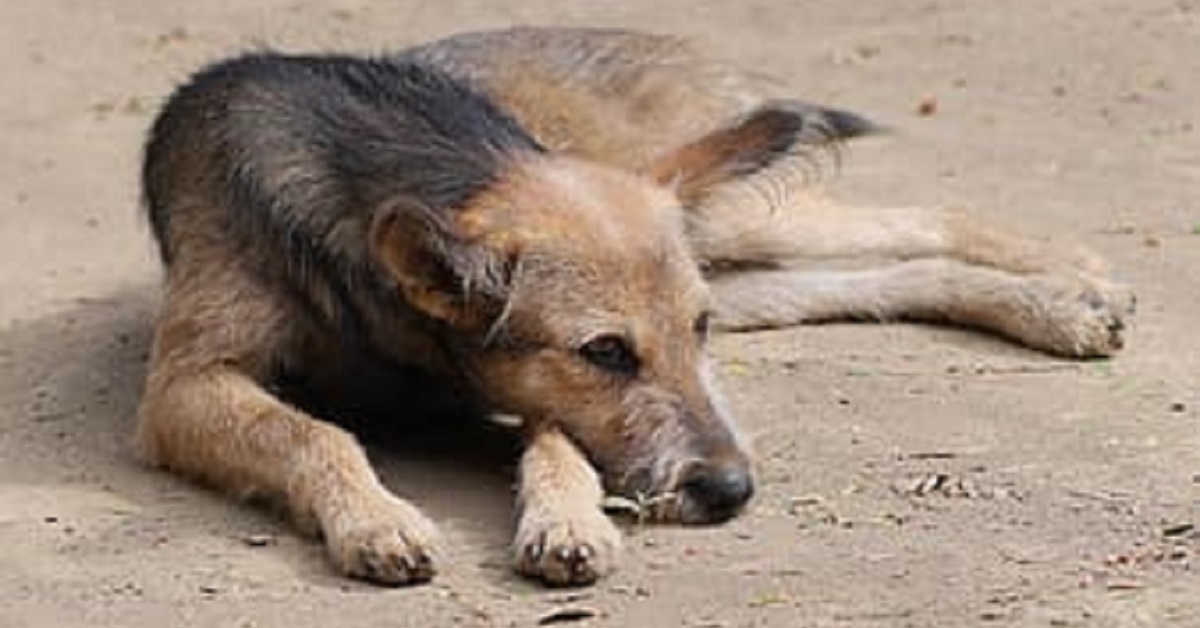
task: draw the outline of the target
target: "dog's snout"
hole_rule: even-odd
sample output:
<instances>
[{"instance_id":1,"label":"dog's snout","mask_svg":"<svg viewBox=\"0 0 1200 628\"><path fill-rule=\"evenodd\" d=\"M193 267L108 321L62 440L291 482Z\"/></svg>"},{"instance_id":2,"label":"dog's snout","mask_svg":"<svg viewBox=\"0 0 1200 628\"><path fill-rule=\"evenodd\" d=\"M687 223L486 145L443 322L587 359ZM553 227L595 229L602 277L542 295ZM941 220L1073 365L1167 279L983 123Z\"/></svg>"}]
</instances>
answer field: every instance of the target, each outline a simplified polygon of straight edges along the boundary
<instances>
[{"instance_id":1,"label":"dog's snout","mask_svg":"<svg viewBox=\"0 0 1200 628\"><path fill-rule=\"evenodd\" d=\"M694 506L700 522L714 523L727 520L737 515L754 494L754 485L751 473L743 464L705 464L692 467L684 478L681 487L685 498Z\"/></svg>"}]
</instances>

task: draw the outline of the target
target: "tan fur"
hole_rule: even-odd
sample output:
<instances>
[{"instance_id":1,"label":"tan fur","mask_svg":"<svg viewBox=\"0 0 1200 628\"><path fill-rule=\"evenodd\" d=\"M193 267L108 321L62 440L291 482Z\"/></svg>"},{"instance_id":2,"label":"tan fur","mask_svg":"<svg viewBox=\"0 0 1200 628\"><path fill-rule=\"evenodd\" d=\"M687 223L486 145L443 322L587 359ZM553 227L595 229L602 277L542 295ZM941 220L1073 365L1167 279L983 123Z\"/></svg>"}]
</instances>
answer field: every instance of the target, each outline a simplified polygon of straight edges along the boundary
<instances>
[{"instance_id":1,"label":"tan fur","mask_svg":"<svg viewBox=\"0 0 1200 628\"><path fill-rule=\"evenodd\" d=\"M804 268L893 264L915 259L947 259L1030 277L1019 292L1044 321L1030 325L1001 315L977 316L937 312L957 308L952 291L939 291L939 283L957 272L892 273L912 280L929 296L916 311L909 311L893 292L863 281L851 307L814 314L805 306L787 312L775 299L792 280L781 280L773 291L755 277L756 294L738 290L743 303L774 304L770 324L727 311L728 298L718 299L718 322L726 329L784 325L846 317L871 317L874 310L889 318L919 318L949 321L995 331L1049 352L1078 357L1107 355L1120 347L1123 322L1133 311L1132 294L1105 279L1107 267L1098 256L1074 243L1035 239L1004 229L960 209L848 207L824 196L811 185L812 157L803 155L783 160L763 172L738 180L694 181L697 190L685 190L687 235L697 257L712 268L765 265ZM613 165L645 171L667 183L677 183L679 171L711 173L732 141L747 141L746 134L732 139L717 133L698 141L697 129L712 129L770 99L764 82L706 54L700 46L672 37L596 31L515 30L504 34L469 35L442 47L442 57L471 67L466 73L482 82L549 145ZM536 106L547 89L571 99L569 116L563 117L562 108ZM577 140L597 136L596 120L603 120L603 146ZM992 283L974 277L965 283L981 290L992 290ZM737 284L736 276L722 278L721 285ZM630 86L636 86L633 97L624 97Z\"/></svg>"},{"instance_id":2,"label":"tan fur","mask_svg":"<svg viewBox=\"0 0 1200 628\"><path fill-rule=\"evenodd\" d=\"M620 534L599 508L605 490L662 498L652 514L664 520L701 521L712 514L677 494L701 468L748 473L748 455L710 385L702 345L707 312L721 329L753 329L848 318L937 320L986 329L1052 353L1079 358L1116 352L1133 300L1104 277L1103 265L1092 253L1020 236L957 211L916 208L879 209L844 207L805 184L811 156L787 153L751 175L728 166L748 153L763 153L775 133L750 113L767 98L755 81L680 39L606 31L520 29L442 41L409 53L473 81L553 152L515 161L448 224L461 257L480 267L474 280L504 286L503 297L444 286L439 251L421 240L422 228L387 213L371 224L351 223L333 237L365 244L354 253L375 266L408 307L399 314L376 307L365 292L338 293L317 281L294 286L260 270L277 263L268 252L233 248L222 236L222 182L198 137L159 164L174 216L165 237L180 245L168 271L166 296L140 411L138 446L147 460L242 495L280 499L304 527L323 536L332 559L344 573L391 585L425 581L436 571L437 539L434 527L418 510L381 486L353 435L284 402L269 389L274 370L307 367L316 379L336 374L350 358L341 354L335 332L316 324L349 299L362 313L368 337L385 359L466 380L498 410L522 417L527 445L521 460L514 558L517 571L550 584L586 584L614 569L620 549ZM620 336L637 348L637 377L623 380L580 359L582 347L604 336ZM444 347L455 340L481 342L479 352L464 360ZM297 166L278 177L307 176Z\"/></svg>"}]
</instances>

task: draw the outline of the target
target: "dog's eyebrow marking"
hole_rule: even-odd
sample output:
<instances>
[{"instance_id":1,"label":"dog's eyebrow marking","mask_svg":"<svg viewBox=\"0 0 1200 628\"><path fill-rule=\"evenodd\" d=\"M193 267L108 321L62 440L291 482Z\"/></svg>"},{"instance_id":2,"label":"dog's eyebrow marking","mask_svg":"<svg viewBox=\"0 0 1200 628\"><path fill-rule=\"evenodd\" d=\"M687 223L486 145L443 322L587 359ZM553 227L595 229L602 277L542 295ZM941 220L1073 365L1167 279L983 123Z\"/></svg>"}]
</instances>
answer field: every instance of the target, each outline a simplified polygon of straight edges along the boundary
<instances>
[{"instance_id":1,"label":"dog's eyebrow marking","mask_svg":"<svg viewBox=\"0 0 1200 628\"><path fill-rule=\"evenodd\" d=\"M581 347L592 340L605 335L620 336L633 344L633 336L624 316L617 313L599 310L592 310L579 317L566 341L567 345L574 349Z\"/></svg>"}]
</instances>

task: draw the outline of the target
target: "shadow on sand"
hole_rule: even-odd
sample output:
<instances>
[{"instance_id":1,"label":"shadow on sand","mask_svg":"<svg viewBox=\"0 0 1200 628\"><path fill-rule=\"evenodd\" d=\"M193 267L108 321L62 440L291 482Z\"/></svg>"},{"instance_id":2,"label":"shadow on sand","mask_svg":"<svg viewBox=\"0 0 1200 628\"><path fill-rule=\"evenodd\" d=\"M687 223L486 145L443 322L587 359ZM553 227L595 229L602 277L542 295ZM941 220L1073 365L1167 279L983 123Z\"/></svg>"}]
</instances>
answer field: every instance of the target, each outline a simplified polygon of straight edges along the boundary
<instances>
[{"instance_id":1,"label":"shadow on sand","mask_svg":"<svg viewBox=\"0 0 1200 628\"><path fill-rule=\"evenodd\" d=\"M66 310L37 320L17 322L0 331L0 421L6 434L0 445L4 483L18 490L59 489L67 485L106 491L144 503L147 517L170 517L189 505L211 520L197 523L193 512L178 524L196 534L212 534L230 514L219 509L243 509L260 525L278 525L281 535L288 530L260 509L234 503L176 477L153 471L136 462L130 444L151 336L157 290L153 285L126 289L103 298L78 301ZM357 387L388 387L369 404L332 404L301 394L296 401L326 409L363 440L385 484L414 503L468 544L499 548L508 542L511 525L512 474L517 441L498 427L469 414L456 413L422 398L435 382L421 380L391 382L361 377ZM305 558L298 566L302 571L316 562Z\"/></svg>"}]
</instances>

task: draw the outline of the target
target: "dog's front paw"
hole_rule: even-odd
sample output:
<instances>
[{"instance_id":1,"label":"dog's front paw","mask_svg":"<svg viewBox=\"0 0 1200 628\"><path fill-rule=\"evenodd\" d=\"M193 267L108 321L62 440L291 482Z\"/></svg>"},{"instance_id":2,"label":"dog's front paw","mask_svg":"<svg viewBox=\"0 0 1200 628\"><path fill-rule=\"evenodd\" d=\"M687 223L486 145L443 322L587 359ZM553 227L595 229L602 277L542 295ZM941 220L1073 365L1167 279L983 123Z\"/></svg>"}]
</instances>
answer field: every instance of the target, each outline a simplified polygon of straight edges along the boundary
<instances>
[{"instance_id":1,"label":"dog's front paw","mask_svg":"<svg viewBox=\"0 0 1200 628\"><path fill-rule=\"evenodd\" d=\"M1124 333L1135 310L1136 299L1129 289L1096 279L1054 277L1034 278L1031 293L1035 300L1038 323L1025 326L1023 340L1035 347L1063 356L1079 358L1103 357L1111 355L1124 347Z\"/></svg>"},{"instance_id":2,"label":"dog's front paw","mask_svg":"<svg viewBox=\"0 0 1200 628\"><path fill-rule=\"evenodd\" d=\"M422 583L430 580L436 574L437 534L435 526L414 507L397 498L390 498L369 509L340 513L335 524L326 530L326 541L333 560L344 574L382 585L398 586Z\"/></svg>"},{"instance_id":3,"label":"dog's front paw","mask_svg":"<svg viewBox=\"0 0 1200 628\"><path fill-rule=\"evenodd\" d=\"M621 533L606 515L598 509L585 514L579 512L568 518L556 520L538 518L527 514L522 518L514 543L514 555L517 572L552 586L577 586L591 584L614 569L620 553Z\"/></svg>"}]
</instances>

